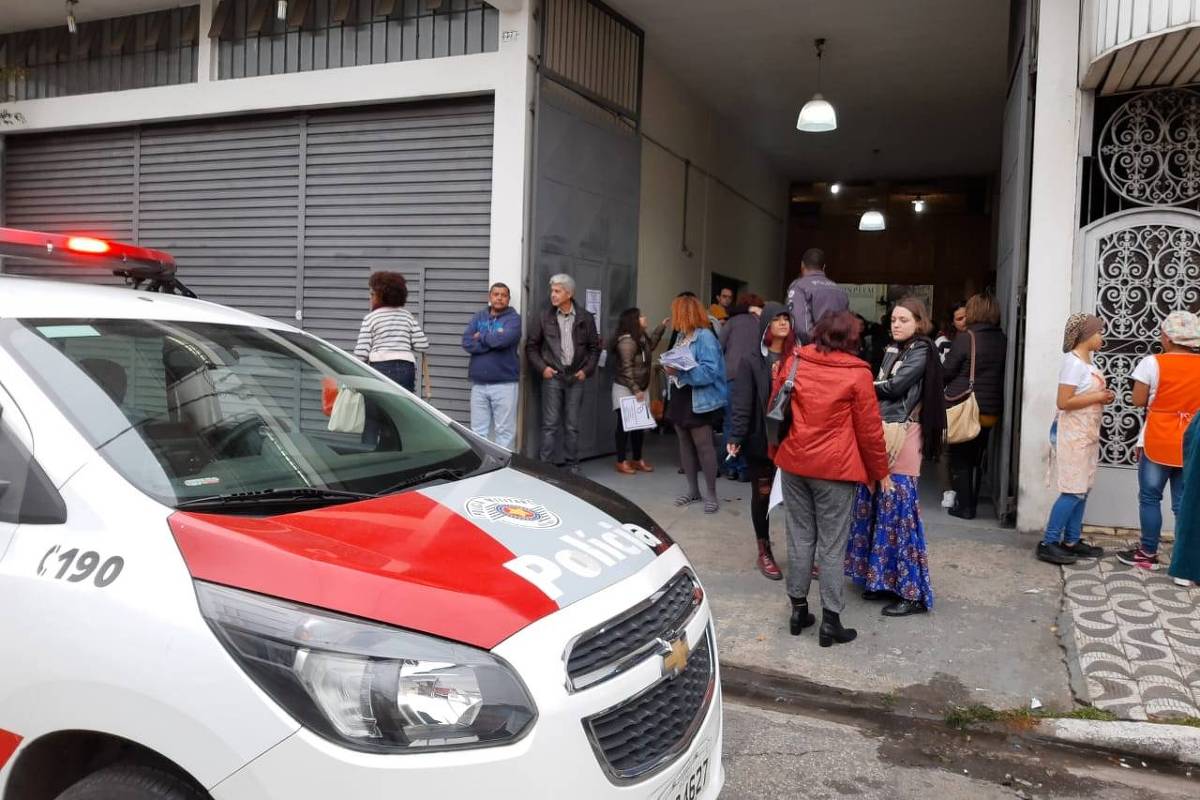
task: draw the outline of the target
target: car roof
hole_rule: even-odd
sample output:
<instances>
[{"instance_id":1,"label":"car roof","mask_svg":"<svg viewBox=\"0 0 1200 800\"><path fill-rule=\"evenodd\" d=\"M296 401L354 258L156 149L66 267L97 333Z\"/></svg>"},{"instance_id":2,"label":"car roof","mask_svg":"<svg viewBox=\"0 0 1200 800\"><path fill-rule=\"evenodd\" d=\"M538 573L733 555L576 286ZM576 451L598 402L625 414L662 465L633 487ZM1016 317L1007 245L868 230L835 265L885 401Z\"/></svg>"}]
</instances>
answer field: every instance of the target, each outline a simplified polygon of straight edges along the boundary
<instances>
[{"instance_id":1,"label":"car roof","mask_svg":"<svg viewBox=\"0 0 1200 800\"><path fill-rule=\"evenodd\" d=\"M127 287L104 286L68 281L47 280L15 275L0 275L0 318L71 319L87 318L104 319L152 319L168 321L204 322L286 330L296 330L291 326L264 317L207 301L166 294L135 290Z\"/></svg>"}]
</instances>

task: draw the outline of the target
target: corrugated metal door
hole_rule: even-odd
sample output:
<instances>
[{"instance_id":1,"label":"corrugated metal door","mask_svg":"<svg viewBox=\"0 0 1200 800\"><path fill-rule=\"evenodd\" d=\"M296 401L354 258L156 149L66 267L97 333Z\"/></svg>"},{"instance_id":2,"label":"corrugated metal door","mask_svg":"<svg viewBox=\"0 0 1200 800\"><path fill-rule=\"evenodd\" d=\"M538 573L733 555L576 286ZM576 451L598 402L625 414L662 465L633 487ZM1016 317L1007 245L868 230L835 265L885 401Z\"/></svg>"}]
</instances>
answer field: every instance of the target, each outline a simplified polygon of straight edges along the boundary
<instances>
[{"instance_id":1,"label":"corrugated metal door","mask_svg":"<svg viewBox=\"0 0 1200 800\"><path fill-rule=\"evenodd\" d=\"M473 99L45 135L7 136L2 169L4 224L14 227L92 233L168 250L178 258L181 278L204 298L282 320L298 324L344 347L351 347L368 304L366 281L372 269L403 271L410 281L409 306L432 338L430 361L435 405L462 422L469 418L468 360L459 343L469 316L487 301L494 102L489 98ZM11 261L4 269L62 276L84 275L73 268L31 268ZM88 279L112 281L111 276L87 273Z\"/></svg>"},{"instance_id":2,"label":"corrugated metal door","mask_svg":"<svg viewBox=\"0 0 1200 800\"><path fill-rule=\"evenodd\" d=\"M303 300L305 328L344 347L351 347L362 317L368 309L366 282L371 271L383 269L403 272L409 283L409 306L431 338L430 365L435 406L464 423L469 417L468 355L461 349L461 335L472 314L487 302L493 127L493 100L485 99L313 114L307 122L305 153Z\"/></svg>"}]
</instances>

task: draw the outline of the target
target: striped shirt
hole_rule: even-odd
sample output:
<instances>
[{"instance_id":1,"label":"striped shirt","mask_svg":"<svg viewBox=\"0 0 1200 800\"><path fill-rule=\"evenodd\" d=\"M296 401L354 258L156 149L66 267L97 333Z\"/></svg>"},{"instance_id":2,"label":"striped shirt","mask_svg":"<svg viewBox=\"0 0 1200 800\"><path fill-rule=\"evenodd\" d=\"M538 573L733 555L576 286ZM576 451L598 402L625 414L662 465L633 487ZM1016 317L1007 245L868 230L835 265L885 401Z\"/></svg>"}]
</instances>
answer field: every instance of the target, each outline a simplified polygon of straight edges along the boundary
<instances>
[{"instance_id":1,"label":"striped shirt","mask_svg":"<svg viewBox=\"0 0 1200 800\"><path fill-rule=\"evenodd\" d=\"M413 315L403 307L382 307L368 313L363 320L353 354L364 361L373 362L400 360L415 362L414 349L423 351L429 348L430 342Z\"/></svg>"}]
</instances>

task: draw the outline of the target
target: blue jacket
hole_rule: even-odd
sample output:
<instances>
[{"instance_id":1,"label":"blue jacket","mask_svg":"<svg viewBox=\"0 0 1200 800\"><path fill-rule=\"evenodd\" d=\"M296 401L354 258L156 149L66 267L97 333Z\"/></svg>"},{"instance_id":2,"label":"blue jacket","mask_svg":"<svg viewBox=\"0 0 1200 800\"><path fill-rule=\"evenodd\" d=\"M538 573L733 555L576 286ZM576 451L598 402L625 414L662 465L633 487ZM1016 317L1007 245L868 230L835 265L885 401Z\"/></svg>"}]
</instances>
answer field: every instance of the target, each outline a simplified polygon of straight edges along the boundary
<instances>
[{"instance_id":1,"label":"blue jacket","mask_svg":"<svg viewBox=\"0 0 1200 800\"><path fill-rule=\"evenodd\" d=\"M692 387L692 403L694 413L701 414L724 408L728 401L728 393L725 364L717 337L709 329L701 329L691 344L690 349L698 365L687 372L682 372L677 375L678 383Z\"/></svg>"},{"instance_id":2,"label":"blue jacket","mask_svg":"<svg viewBox=\"0 0 1200 800\"><path fill-rule=\"evenodd\" d=\"M490 308L485 308L474 315L465 330L462 339L462 348L471 354L468 373L471 383L488 384L517 382L519 378L518 344L521 336L521 319L519 313L509 307L497 317L492 317ZM477 331L481 336L475 338Z\"/></svg>"}]
</instances>

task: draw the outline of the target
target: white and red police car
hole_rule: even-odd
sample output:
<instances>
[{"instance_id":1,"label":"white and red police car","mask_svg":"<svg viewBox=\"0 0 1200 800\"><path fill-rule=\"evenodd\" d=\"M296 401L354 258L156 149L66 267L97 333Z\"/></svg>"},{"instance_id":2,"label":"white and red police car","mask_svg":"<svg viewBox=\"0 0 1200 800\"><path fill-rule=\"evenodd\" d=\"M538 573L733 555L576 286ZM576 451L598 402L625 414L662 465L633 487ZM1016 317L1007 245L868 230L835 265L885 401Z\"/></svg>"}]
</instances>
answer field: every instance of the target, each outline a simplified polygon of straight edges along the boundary
<instances>
[{"instance_id":1,"label":"white and red police car","mask_svg":"<svg viewBox=\"0 0 1200 800\"><path fill-rule=\"evenodd\" d=\"M117 272L143 291L0 275L0 798L6 800L283 800L402 797L709 800L721 789L721 700L709 602L683 553L647 515L613 492L495 448L328 343L284 324L185 296L169 255L108 241L0 229L0 256L66 259Z\"/></svg>"}]
</instances>

